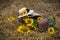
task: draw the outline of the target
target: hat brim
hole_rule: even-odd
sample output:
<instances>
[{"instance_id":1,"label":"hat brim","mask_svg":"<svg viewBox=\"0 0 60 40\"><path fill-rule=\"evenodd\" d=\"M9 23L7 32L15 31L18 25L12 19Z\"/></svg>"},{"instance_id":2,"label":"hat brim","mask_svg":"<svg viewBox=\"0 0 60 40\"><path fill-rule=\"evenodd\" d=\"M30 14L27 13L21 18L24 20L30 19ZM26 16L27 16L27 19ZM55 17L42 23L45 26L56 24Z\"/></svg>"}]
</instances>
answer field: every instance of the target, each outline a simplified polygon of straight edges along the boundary
<instances>
[{"instance_id":1,"label":"hat brim","mask_svg":"<svg viewBox=\"0 0 60 40\"><path fill-rule=\"evenodd\" d=\"M19 16L17 17L20 18L26 16L27 16L33 13L33 10L30 10L27 14Z\"/></svg>"}]
</instances>

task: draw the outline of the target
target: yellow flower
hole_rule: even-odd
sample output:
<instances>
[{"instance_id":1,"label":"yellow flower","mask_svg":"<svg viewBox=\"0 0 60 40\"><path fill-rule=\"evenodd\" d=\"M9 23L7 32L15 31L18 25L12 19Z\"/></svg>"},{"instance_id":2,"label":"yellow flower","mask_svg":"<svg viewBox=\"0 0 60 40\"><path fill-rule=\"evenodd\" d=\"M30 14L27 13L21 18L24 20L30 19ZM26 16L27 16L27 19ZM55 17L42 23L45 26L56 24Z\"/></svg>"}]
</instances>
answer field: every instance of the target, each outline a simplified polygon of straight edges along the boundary
<instances>
[{"instance_id":1,"label":"yellow flower","mask_svg":"<svg viewBox=\"0 0 60 40\"><path fill-rule=\"evenodd\" d=\"M18 32L25 33L29 33L30 31L30 29L26 26L19 26L17 30Z\"/></svg>"},{"instance_id":2,"label":"yellow flower","mask_svg":"<svg viewBox=\"0 0 60 40\"><path fill-rule=\"evenodd\" d=\"M42 17L38 17L37 20L38 22L43 19Z\"/></svg>"},{"instance_id":3,"label":"yellow flower","mask_svg":"<svg viewBox=\"0 0 60 40\"><path fill-rule=\"evenodd\" d=\"M53 27L49 27L51 28L48 28L48 33L50 34L54 34L54 30L55 31Z\"/></svg>"},{"instance_id":4,"label":"yellow flower","mask_svg":"<svg viewBox=\"0 0 60 40\"><path fill-rule=\"evenodd\" d=\"M29 18L25 20L25 22L27 25L28 26L32 26L34 21L33 19L29 19Z\"/></svg>"},{"instance_id":5,"label":"yellow flower","mask_svg":"<svg viewBox=\"0 0 60 40\"><path fill-rule=\"evenodd\" d=\"M15 18L13 17L9 17L8 20L9 21L11 22L15 20Z\"/></svg>"},{"instance_id":6,"label":"yellow flower","mask_svg":"<svg viewBox=\"0 0 60 40\"><path fill-rule=\"evenodd\" d=\"M23 10L22 12L23 16L25 14L27 14L27 10Z\"/></svg>"}]
</instances>

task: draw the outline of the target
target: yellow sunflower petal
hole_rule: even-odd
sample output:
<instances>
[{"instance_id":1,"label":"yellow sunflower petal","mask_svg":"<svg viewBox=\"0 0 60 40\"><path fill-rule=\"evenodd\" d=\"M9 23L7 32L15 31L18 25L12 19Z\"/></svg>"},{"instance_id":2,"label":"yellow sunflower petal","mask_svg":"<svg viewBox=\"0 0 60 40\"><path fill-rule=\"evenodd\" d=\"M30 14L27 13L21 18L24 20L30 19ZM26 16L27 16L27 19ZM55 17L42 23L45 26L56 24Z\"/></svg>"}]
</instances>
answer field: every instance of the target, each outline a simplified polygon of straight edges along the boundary
<instances>
[{"instance_id":1,"label":"yellow sunflower petal","mask_svg":"<svg viewBox=\"0 0 60 40\"><path fill-rule=\"evenodd\" d=\"M23 16L25 14L27 14L27 10L23 10L22 12Z\"/></svg>"},{"instance_id":2,"label":"yellow sunflower petal","mask_svg":"<svg viewBox=\"0 0 60 40\"><path fill-rule=\"evenodd\" d=\"M36 28L33 24L32 27L36 30L38 30L38 28Z\"/></svg>"},{"instance_id":3,"label":"yellow sunflower petal","mask_svg":"<svg viewBox=\"0 0 60 40\"><path fill-rule=\"evenodd\" d=\"M37 20L38 22L43 19L42 17L38 17Z\"/></svg>"},{"instance_id":4,"label":"yellow sunflower petal","mask_svg":"<svg viewBox=\"0 0 60 40\"><path fill-rule=\"evenodd\" d=\"M28 27L24 26L19 26L17 30L18 32L25 33L29 33L30 31L30 29Z\"/></svg>"},{"instance_id":5,"label":"yellow sunflower petal","mask_svg":"<svg viewBox=\"0 0 60 40\"><path fill-rule=\"evenodd\" d=\"M28 26L32 26L34 21L32 20L34 19L26 19L25 22L27 25Z\"/></svg>"},{"instance_id":6,"label":"yellow sunflower petal","mask_svg":"<svg viewBox=\"0 0 60 40\"><path fill-rule=\"evenodd\" d=\"M50 34L54 34L55 31L53 27L49 27L51 28L48 28L48 33Z\"/></svg>"},{"instance_id":7,"label":"yellow sunflower petal","mask_svg":"<svg viewBox=\"0 0 60 40\"><path fill-rule=\"evenodd\" d=\"M13 17L9 17L8 20L9 21L11 22L15 20L15 18Z\"/></svg>"},{"instance_id":8,"label":"yellow sunflower petal","mask_svg":"<svg viewBox=\"0 0 60 40\"><path fill-rule=\"evenodd\" d=\"M29 30L25 33L29 33L31 31Z\"/></svg>"}]
</instances>

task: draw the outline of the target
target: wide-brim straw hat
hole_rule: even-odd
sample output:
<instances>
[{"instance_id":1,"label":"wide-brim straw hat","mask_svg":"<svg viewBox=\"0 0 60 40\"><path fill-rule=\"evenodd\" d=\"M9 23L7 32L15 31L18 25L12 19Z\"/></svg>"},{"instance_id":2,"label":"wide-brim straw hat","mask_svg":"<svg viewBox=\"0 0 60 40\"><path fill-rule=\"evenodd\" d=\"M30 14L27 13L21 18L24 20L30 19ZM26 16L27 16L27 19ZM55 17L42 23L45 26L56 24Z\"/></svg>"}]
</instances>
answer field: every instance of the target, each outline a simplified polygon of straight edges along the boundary
<instances>
[{"instance_id":1,"label":"wide-brim straw hat","mask_svg":"<svg viewBox=\"0 0 60 40\"><path fill-rule=\"evenodd\" d=\"M32 10L28 10L30 11L26 14L19 16L17 17L20 18L26 16L32 15L29 17L34 16L40 16L40 14L36 13ZM28 8L24 7L19 10L19 14L21 14L22 11L27 9Z\"/></svg>"},{"instance_id":2,"label":"wide-brim straw hat","mask_svg":"<svg viewBox=\"0 0 60 40\"><path fill-rule=\"evenodd\" d=\"M35 11L32 10L28 10L30 11L26 14L19 16L17 17L19 18L30 15ZM25 8L23 8L19 10L19 13L20 15L22 11L28 9L24 7Z\"/></svg>"}]
</instances>

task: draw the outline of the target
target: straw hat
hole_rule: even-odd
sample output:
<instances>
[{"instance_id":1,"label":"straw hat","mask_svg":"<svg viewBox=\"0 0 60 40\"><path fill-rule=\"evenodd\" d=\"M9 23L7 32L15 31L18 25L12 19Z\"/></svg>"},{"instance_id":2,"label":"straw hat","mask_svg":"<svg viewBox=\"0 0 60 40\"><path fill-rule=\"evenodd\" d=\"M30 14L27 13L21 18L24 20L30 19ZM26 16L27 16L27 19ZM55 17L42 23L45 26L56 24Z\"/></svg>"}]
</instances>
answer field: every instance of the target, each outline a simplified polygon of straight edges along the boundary
<instances>
[{"instance_id":1,"label":"straw hat","mask_svg":"<svg viewBox=\"0 0 60 40\"><path fill-rule=\"evenodd\" d=\"M21 15L23 10L27 10L28 11L27 14L17 16L19 17L17 18L19 18L30 15L35 11L29 9L25 7L24 7L19 10L19 15L20 13Z\"/></svg>"},{"instance_id":2,"label":"straw hat","mask_svg":"<svg viewBox=\"0 0 60 40\"><path fill-rule=\"evenodd\" d=\"M30 17L35 16L40 16L40 14L36 13L32 10L25 7L24 7L19 10L19 14L18 18L24 17L25 16L29 16L30 14ZM22 15L23 10L26 10L27 12L27 14Z\"/></svg>"}]
</instances>

